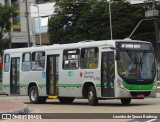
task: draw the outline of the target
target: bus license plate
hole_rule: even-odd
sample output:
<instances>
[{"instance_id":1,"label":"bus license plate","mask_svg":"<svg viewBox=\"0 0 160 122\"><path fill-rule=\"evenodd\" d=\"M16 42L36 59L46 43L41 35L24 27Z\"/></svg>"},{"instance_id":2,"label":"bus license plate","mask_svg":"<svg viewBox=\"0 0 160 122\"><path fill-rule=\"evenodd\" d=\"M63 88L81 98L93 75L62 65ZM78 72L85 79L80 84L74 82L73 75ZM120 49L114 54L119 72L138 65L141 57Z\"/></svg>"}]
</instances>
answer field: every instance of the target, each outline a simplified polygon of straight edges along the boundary
<instances>
[{"instance_id":1,"label":"bus license plate","mask_svg":"<svg viewBox=\"0 0 160 122\"><path fill-rule=\"evenodd\" d=\"M138 94L137 97L140 98L144 98L144 94Z\"/></svg>"}]
</instances>

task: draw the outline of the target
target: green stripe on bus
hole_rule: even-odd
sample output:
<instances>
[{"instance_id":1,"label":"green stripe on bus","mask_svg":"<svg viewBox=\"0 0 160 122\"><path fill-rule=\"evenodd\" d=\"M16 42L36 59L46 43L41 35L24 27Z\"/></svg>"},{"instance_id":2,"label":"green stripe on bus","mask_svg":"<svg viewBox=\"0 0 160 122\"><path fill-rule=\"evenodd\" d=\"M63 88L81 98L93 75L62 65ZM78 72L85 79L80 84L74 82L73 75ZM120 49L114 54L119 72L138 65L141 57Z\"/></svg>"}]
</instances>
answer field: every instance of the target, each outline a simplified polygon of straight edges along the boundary
<instances>
[{"instance_id":1,"label":"green stripe on bus","mask_svg":"<svg viewBox=\"0 0 160 122\"><path fill-rule=\"evenodd\" d=\"M58 84L58 87L82 87L82 84ZM96 84L96 87L101 87L101 84Z\"/></svg>"},{"instance_id":2,"label":"green stripe on bus","mask_svg":"<svg viewBox=\"0 0 160 122\"><path fill-rule=\"evenodd\" d=\"M96 84L96 87L101 87L101 84Z\"/></svg>"},{"instance_id":3,"label":"green stripe on bus","mask_svg":"<svg viewBox=\"0 0 160 122\"><path fill-rule=\"evenodd\" d=\"M3 87L10 87L10 84L3 84Z\"/></svg>"},{"instance_id":4,"label":"green stripe on bus","mask_svg":"<svg viewBox=\"0 0 160 122\"><path fill-rule=\"evenodd\" d=\"M20 87L27 87L29 85L27 84L20 84Z\"/></svg>"},{"instance_id":5,"label":"green stripe on bus","mask_svg":"<svg viewBox=\"0 0 160 122\"><path fill-rule=\"evenodd\" d=\"M46 87L46 84L38 84L39 87Z\"/></svg>"},{"instance_id":6,"label":"green stripe on bus","mask_svg":"<svg viewBox=\"0 0 160 122\"><path fill-rule=\"evenodd\" d=\"M28 87L28 84L20 84L20 87ZM46 84L38 84L39 87L46 87ZM4 87L10 87L10 84L3 84Z\"/></svg>"},{"instance_id":7,"label":"green stripe on bus","mask_svg":"<svg viewBox=\"0 0 160 122\"><path fill-rule=\"evenodd\" d=\"M149 85L138 85L128 84L124 81L122 82L125 87L130 90L151 90L153 88L154 84L155 83L153 83Z\"/></svg>"},{"instance_id":8,"label":"green stripe on bus","mask_svg":"<svg viewBox=\"0 0 160 122\"><path fill-rule=\"evenodd\" d=\"M58 84L58 87L82 87L82 84ZM28 87L28 84L20 84L20 87ZM38 84L39 87L46 87L46 84ZM10 84L3 84L4 87L10 87ZM101 84L96 84L96 87L101 87Z\"/></svg>"},{"instance_id":9,"label":"green stripe on bus","mask_svg":"<svg viewBox=\"0 0 160 122\"><path fill-rule=\"evenodd\" d=\"M20 87L28 87L28 84L20 84ZM38 84L39 87L46 87L46 84Z\"/></svg>"},{"instance_id":10,"label":"green stripe on bus","mask_svg":"<svg viewBox=\"0 0 160 122\"><path fill-rule=\"evenodd\" d=\"M82 84L58 84L58 87L82 87Z\"/></svg>"}]
</instances>

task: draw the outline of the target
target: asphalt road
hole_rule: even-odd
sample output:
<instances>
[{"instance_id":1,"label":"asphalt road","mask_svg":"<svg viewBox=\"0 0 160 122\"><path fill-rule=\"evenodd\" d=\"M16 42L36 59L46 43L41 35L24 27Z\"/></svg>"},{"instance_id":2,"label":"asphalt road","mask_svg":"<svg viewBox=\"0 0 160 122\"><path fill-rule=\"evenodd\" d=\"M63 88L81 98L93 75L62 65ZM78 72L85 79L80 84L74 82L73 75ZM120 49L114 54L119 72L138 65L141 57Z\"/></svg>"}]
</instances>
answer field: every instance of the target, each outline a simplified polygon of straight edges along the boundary
<instances>
[{"instance_id":1,"label":"asphalt road","mask_svg":"<svg viewBox=\"0 0 160 122\"><path fill-rule=\"evenodd\" d=\"M88 105L88 101L83 99L77 99L71 104L60 104L58 100L52 99L46 100L48 101L44 104L32 104L27 100L29 99L20 99L17 101L21 101L28 105L29 113L39 113L43 115L45 113L56 113L54 114L61 113L59 116L59 119L52 119L32 120L2 120L5 122L51 122L72 122L70 121L79 122L160 122L160 120L154 119L86 119L82 116L84 115L85 117L87 116L91 118L93 117L96 118L95 116L99 116L101 114L87 114L90 113L113 113L113 115L117 115L117 113L123 113L121 114L128 113L126 114L132 113L134 116L134 114L138 115L137 114L141 115L143 113L159 113L160 115L160 93L158 93L157 96L157 98L149 98L142 100L132 100L131 104L127 106L122 105L120 101L121 100L103 100L99 101L99 105L97 106L90 106ZM64 113L73 113L81 119L64 119L64 117L72 115L73 114L61 114ZM51 118L55 115L53 114L51 116Z\"/></svg>"}]
</instances>

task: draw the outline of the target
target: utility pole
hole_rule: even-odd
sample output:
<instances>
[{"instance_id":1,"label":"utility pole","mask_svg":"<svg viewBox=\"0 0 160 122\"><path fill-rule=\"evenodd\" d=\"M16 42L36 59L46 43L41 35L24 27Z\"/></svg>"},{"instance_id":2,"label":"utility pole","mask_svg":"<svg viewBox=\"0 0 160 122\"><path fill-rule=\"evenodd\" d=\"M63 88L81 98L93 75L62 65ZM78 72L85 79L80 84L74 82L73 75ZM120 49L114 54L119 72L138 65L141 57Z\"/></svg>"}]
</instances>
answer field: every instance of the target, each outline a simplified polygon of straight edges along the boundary
<instances>
[{"instance_id":1,"label":"utility pole","mask_svg":"<svg viewBox=\"0 0 160 122\"><path fill-rule=\"evenodd\" d=\"M29 48L31 46L30 41L30 31L29 24L29 20L28 16L29 16L28 8L28 4L27 0L24 0L26 8L25 12L26 22L27 32L28 46Z\"/></svg>"},{"instance_id":2,"label":"utility pole","mask_svg":"<svg viewBox=\"0 0 160 122\"><path fill-rule=\"evenodd\" d=\"M149 4L148 9L150 9L145 12L145 17L148 17L146 18L150 17L149 18L153 17L151 18L155 17L159 17L159 10L156 10L156 1L155 0L149 1ZM157 44L160 43L160 39L158 25L158 19L154 19L155 31L155 35Z\"/></svg>"},{"instance_id":3,"label":"utility pole","mask_svg":"<svg viewBox=\"0 0 160 122\"><path fill-rule=\"evenodd\" d=\"M110 27L110 33L111 41L113 39L112 28L112 21L111 16L112 18L111 13L111 4L112 0L107 0L109 5L109 15Z\"/></svg>"},{"instance_id":4,"label":"utility pole","mask_svg":"<svg viewBox=\"0 0 160 122\"><path fill-rule=\"evenodd\" d=\"M158 20L154 20L155 28L155 33L157 45L160 41L159 33L158 24ZM156 4L155 0L153 0L153 8L151 9L156 10Z\"/></svg>"},{"instance_id":5,"label":"utility pole","mask_svg":"<svg viewBox=\"0 0 160 122\"><path fill-rule=\"evenodd\" d=\"M147 10L145 13L145 17L156 17L157 19L154 20L155 30L156 44L155 50L157 51L155 51L156 53L157 62L158 70L160 70L160 55L159 57L160 48L159 50L160 36L158 26L158 18L157 17L159 17L159 10L156 10L156 1L154 0L152 0L152 5L151 3L149 7L147 7L151 10ZM160 79L160 75L158 72L158 76L157 74L158 77L158 81Z\"/></svg>"},{"instance_id":6,"label":"utility pole","mask_svg":"<svg viewBox=\"0 0 160 122\"><path fill-rule=\"evenodd\" d=\"M38 8L38 14L39 26L39 43L41 46L42 41L41 36L41 20L40 15L39 6L35 5L32 5Z\"/></svg>"}]
</instances>

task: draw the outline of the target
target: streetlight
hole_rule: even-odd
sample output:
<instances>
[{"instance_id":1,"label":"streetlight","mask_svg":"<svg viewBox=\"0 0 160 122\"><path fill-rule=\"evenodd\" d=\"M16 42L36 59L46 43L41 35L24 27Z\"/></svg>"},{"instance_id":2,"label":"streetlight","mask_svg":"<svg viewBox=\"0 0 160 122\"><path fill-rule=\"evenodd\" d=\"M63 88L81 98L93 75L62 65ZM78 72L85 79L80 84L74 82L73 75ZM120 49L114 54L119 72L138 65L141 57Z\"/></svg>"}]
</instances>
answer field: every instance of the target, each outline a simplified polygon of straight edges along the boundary
<instances>
[{"instance_id":1,"label":"streetlight","mask_svg":"<svg viewBox=\"0 0 160 122\"><path fill-rule=\"evenodd\" d=\"M109 4L109 13L110 25L110 29L111 41L113 39L112 30L112 25L111 12L111 0L107 0L107 1Z\"/></svg>"},{"instance_id":2,"label":"streetlight","mask_svg":"<svg viewBox=\"0 0 160 122\"><path fill-rule=\"evenodd\" d=\"M32 5L38 8L38 12L39 24L39 36L40 46L41 44L41 27L40 22L41 24L40 19L39 8L40 7L36 5Z\"/></svg>"}]
</instances>

